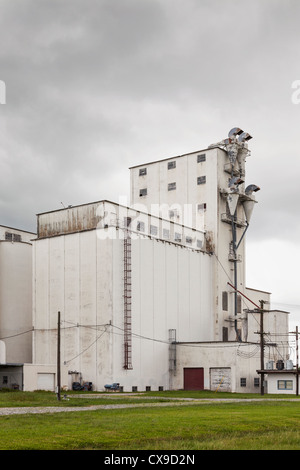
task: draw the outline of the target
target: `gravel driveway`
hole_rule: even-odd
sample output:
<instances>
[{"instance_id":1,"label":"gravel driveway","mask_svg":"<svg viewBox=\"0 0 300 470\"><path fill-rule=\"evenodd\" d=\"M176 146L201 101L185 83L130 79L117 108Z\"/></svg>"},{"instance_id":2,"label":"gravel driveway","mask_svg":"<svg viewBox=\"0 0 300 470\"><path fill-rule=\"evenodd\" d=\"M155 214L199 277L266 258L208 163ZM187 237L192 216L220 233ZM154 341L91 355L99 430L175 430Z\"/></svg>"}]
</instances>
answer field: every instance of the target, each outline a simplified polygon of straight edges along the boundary
<instances>
[{"instance_id":1,"label":"gravel driveway","mask_svg":"<svg viewBox=\"0 0 300 470\"><path fill-rule=\"evenodd\" d=\"M90 411L114 409L134 408L151 407L185 406L194 405L201 405L211 403L217 404L218 403L248 402L271 401L295 401L295 399L284 398L278 399L259 398L251 399L185 399L179 398L181 399L176 399L172 402L161 403L141 403L100 405L70 407L66 406L67 407L14 407L0 408L0 416L14 415L19 414L50 414L62 412L71 412ZM173 402L176 401L176 404Z\"/></svg>"}]
</instances>

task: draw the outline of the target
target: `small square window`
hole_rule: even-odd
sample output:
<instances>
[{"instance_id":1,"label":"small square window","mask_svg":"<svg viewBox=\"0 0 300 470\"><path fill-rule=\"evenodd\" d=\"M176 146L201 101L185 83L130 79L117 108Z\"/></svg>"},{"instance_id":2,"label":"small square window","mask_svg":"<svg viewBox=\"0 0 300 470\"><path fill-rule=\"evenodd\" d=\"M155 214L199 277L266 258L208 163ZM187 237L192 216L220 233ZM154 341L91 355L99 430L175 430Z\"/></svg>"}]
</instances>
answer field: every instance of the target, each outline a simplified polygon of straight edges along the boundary
<instances>
[{"instance_id":1,"label":"small square window","mask_svg":"<svg viewBox=\"0 0 300 470\"><path fill-rule=\"evenodd\" d=\"M170 231L167 229L163 229L163 238L168 239L170 238Z\"/></svg>"},{"instance_id":2,"label":"small square window","mask_svg":"<svg viewBox=\"0 0 300 470\"><path fill-rule=\"evenodd\" d=\"M157 235L158 231L158 228L156 226L152 225L150 225L150 234L153 235Z\"/></svg>"},{"instance_id":3,"label":"small square window","mask_svg":"<svg viewBox=\"0 0 300 470\"><path fill-rule=\"evenodd\" d=\"M192 244L192 237L186 236L186 243L188 244Z\"/></svg>"},{"instance_id":4,"label":"small square window","mask_svg":"<svg viewBox=\"0 0 300 470\"><path fill-rule=\"evenodd\" d=\"M206 182L206 176L199 176L201 177L197 177L197 183L198 185L203 184L207 183Z\"/></svg>"},{"instance_id":5,"label":"small square window","mask_svg":"<svg viewBox=\"0 0 300 470\"><path fill-rule=\"evenodd\" d=\"M293 381L291 380L278 380L277 383L277 389L280 390L293 390Z\"/></svg>"},{"instance_id":6,"label":"small square window","mask_svg":"<svg viewBox=\"0 0 300 470\"><path fill-rule=\"evenodd\" d=\"M5 240L7 240L12 241L13 237L13 234L9 232L5 232Z\"/></svg>"},{"instance_id":7,"label":"small square window","mask_svg":"<svg viewBox=\"0 0 300 470\"><path fill-rule=\"evenodd\" d=\"M176 190L176 182L172 182L174 183L169 183L168 186L168 191L175 190Z\"/></svg>"},{"instance_id":8,"label":"small square window","mask_svg":"<svg viewBox=\"0 0 300 470\"><path fill-rule=\"evenodd\" d=\"M172 162L168 162L168 170L176 168L176 161L170 161Z\"/></svg>"},{"instance_id":9,"label":"small square window","mask_svg":"<svg viewBox=\"0 0 300 470\"><path fill-rule=\"evenodd\" d=\"M174 237L176 242L181 242L182 237L180 233L176 233L175 231L175 236Z\"/></svg>"},{"instance_id":10,"label":"small square window","mask_svg":"<svg viewBox=\"0 0 300 470\"><path fill-rule=\"evenodd\" d=\"M203 246L202 240L197 239L197 248L200 249L202 248L202 244Z\"/></svg>"},{"instance_id":11,"label":"small square window","mask_svg":"<svg viewBox=\"0 0 300 470\"><path fill-rule=\"evenodd\" d=\"M206 154L199 154L201 155L197 155L197 163L205 162L206 160Z\"/></svg>"},{"instance_id":12,"label":"small square window","mask_svg":"<svg viewBox=\"0 0 300 470\"><path fill-rule=\"evenodd\" d=\"M202 212L206 210L206 203L201 203L203 204L198 204L198 207L197 205L198 212Z\"/></svg>"},{"instance_id":13,"label":"small square window","mask_svg":"<svg viewBox=\"0 0 300 470\"><path fill-rule=\"evenodd\" d=\"M255 377L254 380L254 387L259 387L260 381L261 380L257 377Z\"/></svg>"},{"instance_id":14,"label":"small square window","mask_svg":"<svg viewBox=\"0 0 300 470\"><path fill-rule=\"evenodd\" d=\"M140 189L139 194L140 197L147 196L147 188L142 188L144 189Z\"/></svg>"},{"instance_id":15,"label":"small square window","mask_svg":"<svg viewBox=\"0 0 300 470\"><path fill-rule=\"evenodd\" d=\"M142 176L147 175L147 168L143 168L139 169L139 176Z\"/></svg>"},{"instance_id":16,"label":"small square window","mask_svg":"<svg viewBox=\"0 0 300 470\"><path fill-rule=\"evenodd\" d=\"M137 223L137 231L139 231L144 232L145 230L145 226L144 222L140 222L142 221L138 222Z\"/></svg>"},{"instance_id":17,"label":"small square window","mask_svg":"<svg viewBox=\"0 0 300 470\"><path fill-rule=\"evenodd\" d=\"M246 387L246 378L241 378L240 381L240 386L242 387Z\"/></svg>"},{"instance_id":18,"label":"small square window","mask_svg":"<svg viewBox=\"0 0 300 470\"><path fill-rule=\"evenodd\" d=\"M129 227L131 223L131 218L129 217L124 217L124 225L125 227Z\"/></svg>"}]
</instances>

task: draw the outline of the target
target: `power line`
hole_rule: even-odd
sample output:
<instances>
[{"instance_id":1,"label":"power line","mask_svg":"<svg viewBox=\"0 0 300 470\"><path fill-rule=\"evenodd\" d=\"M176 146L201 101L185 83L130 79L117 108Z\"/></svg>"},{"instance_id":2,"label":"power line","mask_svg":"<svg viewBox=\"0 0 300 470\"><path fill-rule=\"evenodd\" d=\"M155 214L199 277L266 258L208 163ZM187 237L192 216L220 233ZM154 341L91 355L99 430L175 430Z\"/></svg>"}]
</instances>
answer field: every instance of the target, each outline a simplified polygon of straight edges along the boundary
<instances>
[{"instance_id":1,"label":"power line","mask_svg":"<svg viewBox=\"0 0 300 470\"><path fill-rule=\"evenodd\" d=\"M32 328L29 330L27 330L23 332L17 333L16 334L3 337L0 338L0 340L3 340L19 336L26 334L35 330Z\"/></svg>"},{"instance_id":2,"label":"power line","mask_svg":"<svg viewBox=\"0 0 300 470\"><path fill-rule=\"evenodd\" d=\"M105 334L107 330L105 327L105 329L100 336L97 337L90 345L75 356L73 358L66 361L64 362L67 364L69 363L81 355L85 352L91 347Z\"/></svg>"}]
</instances>

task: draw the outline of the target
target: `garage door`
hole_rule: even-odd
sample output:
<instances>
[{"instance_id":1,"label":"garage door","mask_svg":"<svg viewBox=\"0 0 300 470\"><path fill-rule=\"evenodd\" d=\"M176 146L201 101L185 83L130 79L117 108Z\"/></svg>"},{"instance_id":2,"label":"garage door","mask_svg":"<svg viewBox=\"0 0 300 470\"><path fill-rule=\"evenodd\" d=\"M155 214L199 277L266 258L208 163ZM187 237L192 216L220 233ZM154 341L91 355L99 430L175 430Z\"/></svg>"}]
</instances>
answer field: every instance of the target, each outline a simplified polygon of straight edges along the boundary
<instances>
[{"instance_id":1,"label":"garage door","mask_svg":"<svg viewBox=\"0 0 300 470\"><path fill-rule=\"evenodd\" d=\"M38 391L39 390L44 390L55 391L55 374L53 373L38 373L37 382Z\"/></svg>"},{"instance_id":2,"label":"garage door","mask_svg":"<svg viewBox=\"0 0 300 470\"><path fill-rule=\"evenodd\" d=\"M231 392L231 368L211 368L210 371L210 389L214 391L218 390L219 391L226 391Z\"/></svg>"},{"instance_id":3,"label":"garage door","mask_svg":"<svg viewBox=\"0 0 300 470\"><path fill-rule=\"evenodd\" d=\"M204 390L204 369L202 368L184 368L184 390Z\"/></svg>"}]
</instances>

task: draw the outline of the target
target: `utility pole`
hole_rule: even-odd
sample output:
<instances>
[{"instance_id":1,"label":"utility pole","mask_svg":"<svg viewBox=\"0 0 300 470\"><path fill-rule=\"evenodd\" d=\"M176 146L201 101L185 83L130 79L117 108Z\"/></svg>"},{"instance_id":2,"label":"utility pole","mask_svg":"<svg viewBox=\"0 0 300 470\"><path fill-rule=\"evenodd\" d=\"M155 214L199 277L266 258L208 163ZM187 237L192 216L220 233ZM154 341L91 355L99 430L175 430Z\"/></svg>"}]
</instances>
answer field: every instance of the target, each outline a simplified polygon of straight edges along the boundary
<instances>
[{"instance_id":1,"label":"utility pole","mask_svg":"<svg viewBox=\"0 0 300 470\"><path fill-rule=\"evenodd\" d=\"M299 366L298 349L298 326L296 326L296 394L298 397L299 393L299 374L298 370Z\"/></svg>"},{"instance_id":2,"label":"utility pole","mask_svg":"<svg viewBox=\"0 0 300 470\"><path fill-rule=\"evenodd\" d=\"M296 394L298 397L299 393L299 361L298 344L298 326L296 326L296 330L295 332L291 332L291 334L295 334L296 336Z\"/></svg>"},{"instance_id":3,"label":"utility pole","mask_svg":"<svg viewBox=\"0 0 300 470\"><path fill-rule=\"evenodd\" d=\"M60 402L61 398L61 369L60 350L60 310L58 313L57 338L57 398Z\"/></svg>"},{"instance_id":4,"label":"utility pole","mask_svg":"<svg viewBox=\"0 0 300 470\"><path fill-rule=\"evenodd\" d=\"M260 385L261 395L264 395L264 372L263 374L264 368L264 333L263 318L264 308L263 310L264 305L264 301L260 299L260 351L261 369L262 373L261 374L261 383Z\"/></svg>"}]
</instances>

